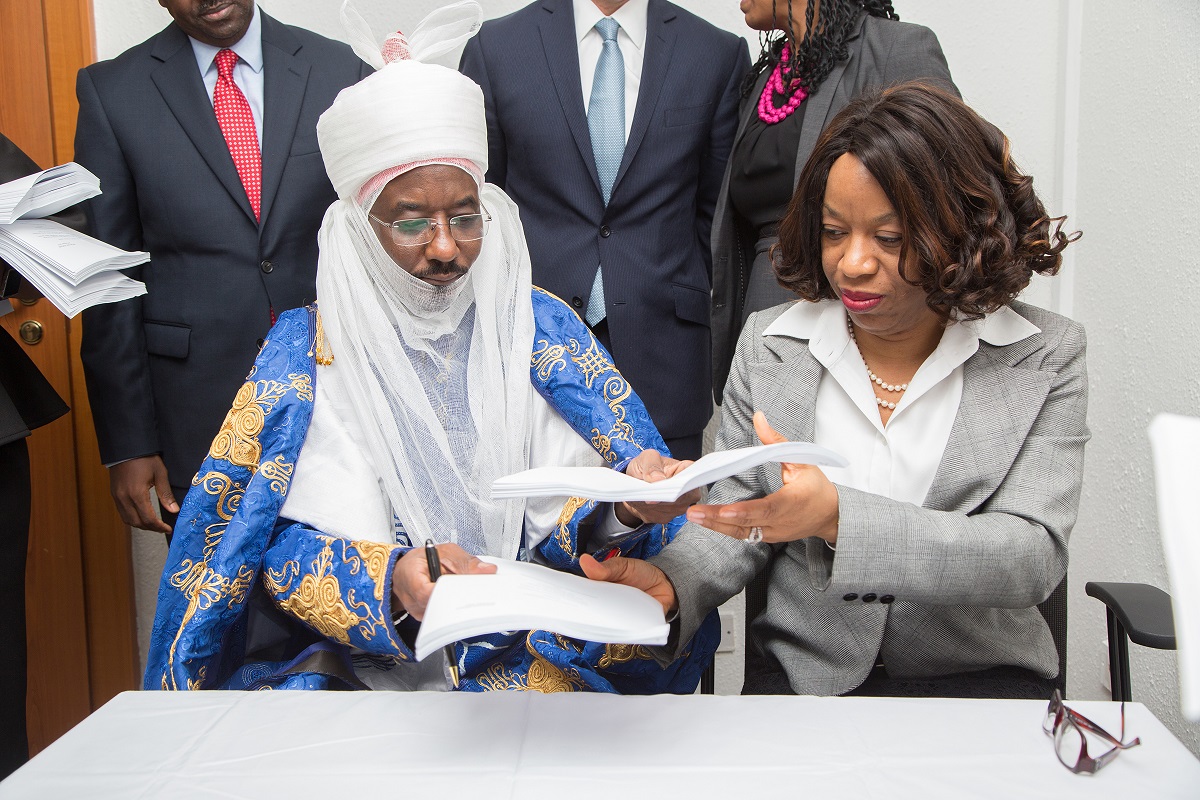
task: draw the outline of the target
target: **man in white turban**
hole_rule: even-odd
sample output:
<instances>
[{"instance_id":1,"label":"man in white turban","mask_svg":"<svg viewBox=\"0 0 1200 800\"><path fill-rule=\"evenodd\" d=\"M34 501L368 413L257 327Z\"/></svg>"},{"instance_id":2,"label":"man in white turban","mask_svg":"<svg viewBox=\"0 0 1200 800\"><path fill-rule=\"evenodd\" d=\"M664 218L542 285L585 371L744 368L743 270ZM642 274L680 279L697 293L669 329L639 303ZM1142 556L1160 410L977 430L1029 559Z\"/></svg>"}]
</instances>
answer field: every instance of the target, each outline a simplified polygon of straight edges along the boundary
<instances>
[{"instance_id":1,"label":"man in white turban","mask_svg":"<svg viewBox=\"0 0 1200 800\"><path fill-rule=\"evenodd\" d=\"M478 86L454 70L426 62L470 36L482 15L470 1L434 13L410 37L392 36L380 51L360 25L353 45L379 72L342 92L317 125L321 154L339 198L327 211L319 236L318 306L285 313L272 331L197 475L181 510L160 589L145 688L430 688L499 689L691 692L717 644L715 619L697 635L689 655L664 669L643 648L583 642L541 630L494 634L457 643L452 664L433 656L417 664L410 646L432 588L421 544L432 539L448 572L491 572L475 555L527 560L577 572L580 555L650 557L674 537L689 496L674 504L599 504L586 500L491 501L490 487L495 478L536 466L608 465L651 480L676 470L644 407L573 310L531 284L528 253L515 206L501 190L483 182L487 153L483 96Z\"/></svg>"}]
</instances>

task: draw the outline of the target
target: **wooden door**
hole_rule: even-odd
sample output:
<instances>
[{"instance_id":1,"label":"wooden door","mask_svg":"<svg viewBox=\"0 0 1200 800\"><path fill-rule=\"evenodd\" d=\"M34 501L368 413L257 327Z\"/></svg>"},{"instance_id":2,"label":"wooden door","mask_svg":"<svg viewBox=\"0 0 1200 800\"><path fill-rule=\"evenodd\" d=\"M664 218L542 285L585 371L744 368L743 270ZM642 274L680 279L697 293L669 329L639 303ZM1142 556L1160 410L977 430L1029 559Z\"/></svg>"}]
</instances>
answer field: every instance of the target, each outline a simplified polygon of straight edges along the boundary
<instances>
[{"instance_id":1,"label":"wooden door","mask_svg":"<svg viewBox=\"0 0 1200 800\"><path fill-rule=\"evenodd\" d=\"M31 753L38 752L114 694L138 686L138 665L129 533L116 514L110 498L106 471L100 464L78 353L80 320L68 320L43 299L32 305L16 304L16 311L0 319L72 408L71 414L34 432L29 441L33 490L33 501L26 589L29 655L29 732ZM42 167L71 160L77 108L73 87L77 70L94 60L91 0L1 0L0 19L0 129ZM31 335L32 322L41 336ZM20 335L24 324L29 341Z\"/></svg>"}]
</instances>

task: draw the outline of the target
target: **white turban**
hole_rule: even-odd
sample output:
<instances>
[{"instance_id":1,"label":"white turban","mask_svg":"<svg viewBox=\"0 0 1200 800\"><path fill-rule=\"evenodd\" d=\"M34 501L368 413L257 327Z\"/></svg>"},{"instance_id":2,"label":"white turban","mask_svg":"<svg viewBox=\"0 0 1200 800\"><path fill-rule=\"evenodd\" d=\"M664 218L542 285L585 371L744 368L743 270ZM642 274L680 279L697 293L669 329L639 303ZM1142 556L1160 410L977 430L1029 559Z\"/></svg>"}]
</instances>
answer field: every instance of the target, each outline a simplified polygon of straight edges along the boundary
<instances>
[{"instance_id":1,"label":"white turban","mask_svg":"<svg viewBox=\"0 0 1200 800\"><path fill-rule=\"evenodd\" d=\"M381 47L373 41L364 21L347 5L342 9L353 47L361 58L379 69L376 73L341 91L330 108L320 116L317 126L318 141L328 176L340 199L352 199L373 177L409 164L466 162L479 184L487 168L487 134L484 99L480 87L461 73L443 66L422 62L453 48L477 31L482 13L476 3L460 3L431 14L409 37L394 35Z\"/></svg>"}]
</instances>

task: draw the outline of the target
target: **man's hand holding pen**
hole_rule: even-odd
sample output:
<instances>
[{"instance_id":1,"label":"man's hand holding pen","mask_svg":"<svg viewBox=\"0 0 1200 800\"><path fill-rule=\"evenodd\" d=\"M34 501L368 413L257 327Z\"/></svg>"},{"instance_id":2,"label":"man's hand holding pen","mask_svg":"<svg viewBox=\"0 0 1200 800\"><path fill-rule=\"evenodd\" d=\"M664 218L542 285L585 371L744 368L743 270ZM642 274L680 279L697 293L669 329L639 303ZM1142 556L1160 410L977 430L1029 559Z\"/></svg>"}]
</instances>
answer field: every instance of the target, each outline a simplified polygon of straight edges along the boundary
<instances>
[{"instance_id":1,"label":"man's hand holding pen","mask_svg":"<svg viewBox=\"0 0 1200 800\"><path fill-rule=\"evenodd\" d=\"M423 547L416 547L397 560L393 573L393 611L406 611L417 620L422 619L433 588L426 555ZM436 547L437 553L443 574L490 574L496 571L495 565L484 563L455 544L443 544Z\"/></svg>"}]
</instances>

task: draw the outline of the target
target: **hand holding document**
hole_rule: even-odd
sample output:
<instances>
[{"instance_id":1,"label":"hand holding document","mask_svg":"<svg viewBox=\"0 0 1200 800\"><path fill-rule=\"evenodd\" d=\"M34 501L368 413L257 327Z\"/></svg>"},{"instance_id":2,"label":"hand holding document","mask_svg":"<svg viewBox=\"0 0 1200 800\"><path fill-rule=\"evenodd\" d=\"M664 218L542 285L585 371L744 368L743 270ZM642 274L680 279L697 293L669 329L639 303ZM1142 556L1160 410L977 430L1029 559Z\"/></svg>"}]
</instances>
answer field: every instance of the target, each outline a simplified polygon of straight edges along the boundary
<instances>
[{"instance_id":1,"label":"hand holding document","mask_svg":"<svg viewBox=\"0 0 1200 800\"><path fill-rule=\"evenodd\" d=\"M710 453L670 478L652 484L605 467L545 467L528 470L501 478L493 482L492 499L557 496L581 497L604 502L646 501L670 502L694 489L768 462L798 463L834 467L845 467L849 462L829 449L805 442L782 442Z\"/></svg>"},{"instance_id":2,"label":"hand holding document","mask_svg":"<svg viewBox=\"0 0 1200 800\"><path fill-rule=\"evenodd\" d=\"M498 566L494 574L461 575L443 574L435 584L414 646L418 660L455 641L479 635L512 630L546 630L592 642L659 645L666 643L669 631L660 602L631 586L596 581L533 564L480 556L481 560Z\"/></svg>"},{"instance_id":3,"label":"hand holding document","mask_svg":"<svg viewBox=\"0 0 1200 800\"><path fill-rule=\"evenodd\" d=\"M139 265L149 260L149 253L123 251L52 221L41 218L100 193L98 178L77 164L70 163L0 185L0 258L7 262L68 317L74 317L83 309L100 303L115 302L146 294L145 285L121 274L119 270Z\"/></svg>"}]
</instances>

